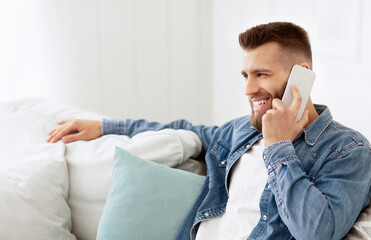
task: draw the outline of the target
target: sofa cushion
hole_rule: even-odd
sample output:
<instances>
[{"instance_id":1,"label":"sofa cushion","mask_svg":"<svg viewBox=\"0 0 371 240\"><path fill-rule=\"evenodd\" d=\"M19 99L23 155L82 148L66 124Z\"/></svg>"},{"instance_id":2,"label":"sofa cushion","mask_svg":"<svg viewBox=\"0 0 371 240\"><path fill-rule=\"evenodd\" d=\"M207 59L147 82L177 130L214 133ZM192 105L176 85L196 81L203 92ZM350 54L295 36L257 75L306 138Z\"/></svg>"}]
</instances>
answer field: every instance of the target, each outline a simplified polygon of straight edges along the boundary
<instances>
[{"instance_id":1,"label":"sofa cushion","mask_svg":"<svg viewBox=\"0 0 371 240\"><path fill-rule=\"evenodd\" d=\"M344 240L367 240L371 239L371 204L369 204L360 214L349 232L343 239Z\"/></svg>"},{"instance_id":2,"label":"sofa cushion","mask_svg":"<svg viewBox=\"0 0 371 240\"><path fill-rule=\"evenodd\" d=\"M22 107L16 104L0 104L0 173L0 204L1 208L0 221L0 239L38 239L42 240L57 239L76 239L71 232L71 213L67 201L69 187L67 167L64 157L65 147L63 143L49 144L44 141L48 129L54 126L53 121L27 108Z\"/></svg>"},{"instance_id":3,"label":"sofa cushion","mask_svg":"<svg viewBox=\"0 0 371 240\"><path fill-rule=\"evenodd\" d=\"M99 226L97 238L99 240L108 239L112 240L119 239L138 239L145 240L160 239L165 240L174 238L177 231L193 204L200 192L206 177L180 170L171 168L149 161L144 160L120 148L116 148L114 168L109 192Z\"/></svg>"}]
</instances>

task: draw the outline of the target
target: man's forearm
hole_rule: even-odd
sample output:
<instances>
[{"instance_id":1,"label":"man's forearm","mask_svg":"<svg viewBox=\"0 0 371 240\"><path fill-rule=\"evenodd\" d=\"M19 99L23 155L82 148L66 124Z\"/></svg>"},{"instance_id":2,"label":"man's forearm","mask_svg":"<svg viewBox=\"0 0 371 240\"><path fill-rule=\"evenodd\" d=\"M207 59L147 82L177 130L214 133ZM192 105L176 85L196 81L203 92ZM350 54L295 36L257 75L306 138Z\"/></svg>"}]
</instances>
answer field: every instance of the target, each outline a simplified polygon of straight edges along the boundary
<instances>
[{"instance_id":1,"label":"man's forearm","mask_svg":"<svg viewBox=\"0 0 371 240\"><path fill-rule=\"evenodd\" d=\"M102 119L102 135L111 134L128 135L126 136L132 137L137 134L146 131L156 131L164 129L179 129L190 130L192 126L190 123L185 120L179 120L164 124L156 122L150 122L144 119L137 120L129 119L124 120L120 120Z\"/></svg>"},{"instance_id":2,"label":"man's forearm","mask_svg":"<svg viewBox=\"0 0 371 240\"><path fill-rule=\"evenodd\" d=\"M370 151L366 147L358 146L345 154L331 160L327 159L317 172L309 173L314 175L310 177L304 170L304 168L299 159L291 142L287 141L283 141L269 146L265 149L263 157L269 174L268 182L274 195L278 210L281 218L293 236L298 239L302 238L309 239L341 239L349 230L360 211L365 201L369 189L370 177L370 169L369 164L365 163L370 157ZM333 173L333 169L340 169L344 170L340 173Z\"/></svg>"},{"instance_id":3,"label":"man's forearm","mask_svg":"<svg viewBox=\"0 0 371 240\"><path fill-rule=\"evenodd\" d=\"M189 122L183 119L174 121L166 124L155 122L150 122L144 119L136 120L131 119L121 120L113 120L103 119L102 124L102 134L117 134L126 135L132 137L137 134L146 131L156 131L164 129L180 129L192 131L196 133L200 138L202 142L204 148L207 149L209 145L213 135L218 128L217 126L207 127L202 125L194 126Z\"/></svg>"}]
</instances>

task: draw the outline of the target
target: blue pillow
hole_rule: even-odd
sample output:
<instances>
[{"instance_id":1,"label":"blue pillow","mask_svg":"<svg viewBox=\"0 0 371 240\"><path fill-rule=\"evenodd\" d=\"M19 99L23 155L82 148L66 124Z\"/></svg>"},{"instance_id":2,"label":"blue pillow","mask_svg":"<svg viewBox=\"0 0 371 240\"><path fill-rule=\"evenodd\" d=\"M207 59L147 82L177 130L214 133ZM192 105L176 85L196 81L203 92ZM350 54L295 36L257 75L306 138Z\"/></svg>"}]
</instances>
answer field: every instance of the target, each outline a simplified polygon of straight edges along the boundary
<instances>
[{"instance_id":1,"label":"blue pillow","mask_svg":"<svg viewBox=\"0 0 371 240\"><path fill-rule=\"evenodd\" d=\"M134 240L159 239L163 240L170 239L174 239L179 227L190 210L201 190L205 177L184 171L167 167L156 163L144 160L122 149L116 147L115 152L114 166L110 189L99 225L97 236L97 240L112 240L119 239Z\"/></svg>"}]
</instances>

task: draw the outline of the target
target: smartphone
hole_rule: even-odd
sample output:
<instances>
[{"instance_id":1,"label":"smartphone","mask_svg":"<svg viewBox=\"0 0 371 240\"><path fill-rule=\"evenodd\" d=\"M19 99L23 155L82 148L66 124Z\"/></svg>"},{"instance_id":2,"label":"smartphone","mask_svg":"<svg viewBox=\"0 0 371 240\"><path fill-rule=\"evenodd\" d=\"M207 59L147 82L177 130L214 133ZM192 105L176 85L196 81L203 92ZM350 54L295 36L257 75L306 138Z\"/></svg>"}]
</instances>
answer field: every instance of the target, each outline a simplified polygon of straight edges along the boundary
<instances>
[{"instance_id":1,"label":"smartphone","mask_svg":"<svg viewBox=\"0 0 371 240\"><path fill-rule=\"evenodd\" d=\"M298 88L300 94L302 98L302 100L297 116L296 121L300 120L302 116L304 111L316 76L314 72L310 70L299 65L294 65L291 71L282 99L282 101L287 107L291 105L293 101L293 96L291 88L292 84L295 84Z\"/></svg>"}]
</instances>

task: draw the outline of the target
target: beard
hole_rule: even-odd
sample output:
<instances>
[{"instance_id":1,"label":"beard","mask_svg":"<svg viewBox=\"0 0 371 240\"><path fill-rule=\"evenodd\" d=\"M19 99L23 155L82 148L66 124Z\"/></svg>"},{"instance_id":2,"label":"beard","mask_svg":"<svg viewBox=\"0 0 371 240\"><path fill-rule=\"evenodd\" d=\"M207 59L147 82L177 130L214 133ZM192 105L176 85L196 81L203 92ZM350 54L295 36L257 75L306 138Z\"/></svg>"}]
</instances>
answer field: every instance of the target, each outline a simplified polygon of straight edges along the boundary
<instances>
[{"instance_id":1,"label":"beard","mask_svg":"<svg viewBox=\"0 0 371 240\"><path fill-rule=\"evenodd\" d=\"M270 104L270 108L268 109L272 109L272 101L275 97L276 98L282 99L286 85L286 82L281 88L272 94L264 90L260 91L257 93L253 95L249 96L249 100L251 108L251 112L250 121L251 126L257 130L257 131L262 132L262 118L265 113L265 112L262 114L258 112L259 113L255 113L254 110L253 104L251 100L251 98L269 98L270 100L270 102L266 104Z\"/></svg>"}]
</instances>

